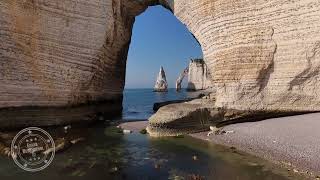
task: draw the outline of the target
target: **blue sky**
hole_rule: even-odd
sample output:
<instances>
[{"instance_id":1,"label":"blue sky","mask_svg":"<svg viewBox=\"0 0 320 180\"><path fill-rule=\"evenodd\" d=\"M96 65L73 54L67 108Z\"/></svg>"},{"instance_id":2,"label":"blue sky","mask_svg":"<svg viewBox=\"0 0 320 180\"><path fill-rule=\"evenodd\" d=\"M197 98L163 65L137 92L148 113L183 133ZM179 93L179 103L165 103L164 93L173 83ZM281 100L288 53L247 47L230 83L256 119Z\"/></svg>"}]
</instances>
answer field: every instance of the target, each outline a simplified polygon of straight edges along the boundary
<instances>
[{"instance_id":1,"label":"blue sky","mask_svg":"<svg viewBox=\"0 0 320 180\"><path fill-rule=\"evenodd\" d=\"M188 66L190 58L197 58L202 57L202 49L192 35L182 23L169 11L160 6L155 6L153 7L149 7L146 11L136 18L133 30L132 38L128 55L126 78L126 84L125 88L153 88L160 66L163 66L166 73L168 83L170 88L175 88L175 82L181 71Z\"/></svg>"}]
</instances>

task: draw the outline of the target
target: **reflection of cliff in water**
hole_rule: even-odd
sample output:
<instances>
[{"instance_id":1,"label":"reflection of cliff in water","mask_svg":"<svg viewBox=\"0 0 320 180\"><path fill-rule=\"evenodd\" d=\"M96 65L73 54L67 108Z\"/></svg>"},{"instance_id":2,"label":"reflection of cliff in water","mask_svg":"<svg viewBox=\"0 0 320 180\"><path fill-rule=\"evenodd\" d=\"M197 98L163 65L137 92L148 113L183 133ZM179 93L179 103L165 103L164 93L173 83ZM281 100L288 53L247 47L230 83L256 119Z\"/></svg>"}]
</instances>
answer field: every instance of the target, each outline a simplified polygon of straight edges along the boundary
<instances>
[{"instance_id":1,"label":"reflection of cliff in water","mask_svg":"<svg viewBox=\"0 0 320 180\"><path fill-rule=\"evenodd\" d=\"M4 130L15 128L15 129L24 127L35 126L49 126L61 124L65 124L76 123L85 124L93 122L97 120L104 120L110 118L114 119L121 116L122 108L122 100L113 100L115 101L101 102L102 103L89 104L71 107L30 107L12 108L0 109L0 129L6 129Z\"/></svg>"},{"instance_id":2,"label":"reflection of cliff in water","mask_svg":"<svg viewBox=\"0 0 320 180\"><path fill-rule=\"evenodd\" d=\"M145 135L135 133L131 134L123 135L121 130L113 126L108 126L109 123L103 122L86 126L72 126L68 128L60 127L45 129L54 137L57 148L62 147L56 155L49 167L42 171L37 173L27 173L15 165L10 158L0 156L0 173L4 176L11 176L10 179L35 178L44 176L48 179L55 179L67 176L80 176L85 178L100 179L161 179L178 178L191 179L195 177L199 179L209 179L213 177L217 180L231 179L248 180L265 179L282 180L287 179L272 172L268 165L264 162L231 149L226 148L210 144L204 141L198 140L188 137L152 139ZM1 132L2 147L7 145L16 132Z\"/></svg>"}]
</instances>

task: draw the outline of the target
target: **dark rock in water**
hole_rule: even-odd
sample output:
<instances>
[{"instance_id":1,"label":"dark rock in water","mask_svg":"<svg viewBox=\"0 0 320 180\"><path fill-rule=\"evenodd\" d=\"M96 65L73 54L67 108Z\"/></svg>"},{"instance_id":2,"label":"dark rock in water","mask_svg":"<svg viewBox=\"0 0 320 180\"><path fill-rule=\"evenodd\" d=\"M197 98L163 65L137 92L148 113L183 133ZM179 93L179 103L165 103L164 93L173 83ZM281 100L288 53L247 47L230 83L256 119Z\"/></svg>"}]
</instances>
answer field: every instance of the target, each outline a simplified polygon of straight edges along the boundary
<instances>
[{"instance_id":1,"label":"dark rock in water","mask_svg":"<svg viewBox=\"0 0 320 180\"><path fill-rule=\"evenodd\" d=\"M188 98L190 99L185 99L177 100L167 101L154 103L153 108L154 112L158 111L161 107L165 106L170 104L179 103L187 102L193 100L192 98Z\"/></svg>"},{"instance_id":2,"label":"dark rock in water","mask_svg":"<svg viewBox=\"0 0 320 180\"><path fill-rule=\"evenodd\" d=\"M147 130L145 129L143 129L139 131L141 132L139 133L143 134L147 134Z\"/></svg>"},{"instance_id":3,"label":"dark rock in water","mask_svg":"<svg viewBox=\"0 0 320 180\"><path fill-rule=\"evenodd\" d=\"M201 93L195 98L191 98L176 100L166 101L154 103L153 107L153 111L155 112L159 110L161 107L171 104L180 103L192 101L192 100L205 97L206 96L207 96L206 94L202 93Z\"/></svg>"}]
</instances>

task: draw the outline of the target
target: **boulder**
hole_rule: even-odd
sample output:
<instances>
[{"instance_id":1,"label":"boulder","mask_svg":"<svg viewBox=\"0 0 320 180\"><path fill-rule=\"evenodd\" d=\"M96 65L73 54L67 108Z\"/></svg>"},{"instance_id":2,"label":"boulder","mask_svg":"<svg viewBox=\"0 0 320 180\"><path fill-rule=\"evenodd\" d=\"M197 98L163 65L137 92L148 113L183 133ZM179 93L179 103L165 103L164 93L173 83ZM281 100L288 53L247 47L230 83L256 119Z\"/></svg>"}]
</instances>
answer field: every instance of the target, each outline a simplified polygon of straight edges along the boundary
<instances>
[{"instance_id":1,"label":"boulder","mask_svg":"<svg viewBox=\"0 0 320 180\"><path fill-rule=\"evenodd\" d=\"M221 119L219 112L215 109L213 107L214 102L210 100L206 99L198 99L187 102L172 104L167 105L162 107L153 115L149 119L149 124L147 128L148 133L152 136L175 136L183 134L208 130L209 126L213 123L215 119Z\"/></svg>"}]
</instances>

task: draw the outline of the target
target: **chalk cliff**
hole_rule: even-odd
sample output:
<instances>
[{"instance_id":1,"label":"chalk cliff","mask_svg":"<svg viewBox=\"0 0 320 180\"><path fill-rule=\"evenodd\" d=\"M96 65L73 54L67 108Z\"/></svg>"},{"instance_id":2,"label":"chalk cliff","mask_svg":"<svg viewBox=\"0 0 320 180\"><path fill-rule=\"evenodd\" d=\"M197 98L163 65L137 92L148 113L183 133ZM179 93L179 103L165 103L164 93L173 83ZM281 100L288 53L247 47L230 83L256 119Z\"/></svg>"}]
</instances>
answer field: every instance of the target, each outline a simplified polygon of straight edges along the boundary
<instances>
[{"instance_id":1,"label":"chalk cliff","mask_svg":"<svg viewBox=\"0 0 320 180\"><path fill-rule=\"evenodd\" d=\"M56 0L1 0L0 6L0 108L9 107L34 106L65 106L76 105L89 102L106 101L121 101L125 78L126 59L131 37L131 32L135 17L141 13L149 6L159 2L148 0L80 0L76 1L66 0L62 1Z\"/></svg>"},{"instance_id":2,"label":"chalk cliff","mask_svg":"<svg viewBox=\"0 0 320 180\"><path fill-rule=\"evenodd\" d=\"M184 69L180 74L176 81L176 91L180 91L182 87L181 86L182 82L186 75L187 76L189 72L189 67L188 67Z\"/></svg>"},{"instance_id":3,"label":"chalk cliff","mask_svg":"<svg viewBox=\"0 0 320 180\"><path fill-rule=\"evenodd\" d=\"M206 89L212 86L211 77L208 71L207 66L204 61L203 59L192 59L189 64L188 81L188 83L187 90L191 91L202 90Z\"/></svg>"},{"instance_id":4,"label":"chalk cliff","mask_svg":"<svg viewBox=\"0 0 320 180\"><path fill-rule=\"evenodd\" d=\"M166 78L165 72L162 66L161 65L159 73L157 77L154 89L154 91L161 92L167 91L168 89L168 84Z\"/></svg>"},{"instance_id":5,"label":"chalk cliff","mask_svg":"<svg viewBox=\"0 0 320 180\"><path fill-rule=\"evenodd\" d=\"M316 0L296 0L292 1L274 0L267 1L261 0L242 0L236 1L214 0L189 0L181 1L175 0L174 5L174 14L190 29L201 45L205 61L212 76L214 85L217 90L215 106L245 110L272 110L295 111L307 111L320 110L320 96L319 92L320 84L319 78L320 58L320 36L319 32L320 12L320 2Z\"/></svg>"},{"instance_id":6,"label":"chalk cliff","mask_svg":"<svg viewBox=\"0 0 320 180\"><path fill-rule=\"evenodd\" d=\"M53 0L1 0L0 5L0 108L28 106L66 106L99 101L121 101L125 77L126 59L135 16L139 15L150 5L161 4L172 10L174 14L181 22L185 24L201 45L205 62L209 72L212 76L212 82L217 91L214 106L233 109L247 110L315 111L320 109L320 33L320 1L316 0L240 0L236 1L222 0L107 0L81 0L75 1L67 0L63 1Z\"/></svg>"}]
</instances>

